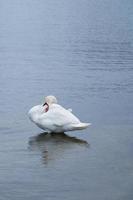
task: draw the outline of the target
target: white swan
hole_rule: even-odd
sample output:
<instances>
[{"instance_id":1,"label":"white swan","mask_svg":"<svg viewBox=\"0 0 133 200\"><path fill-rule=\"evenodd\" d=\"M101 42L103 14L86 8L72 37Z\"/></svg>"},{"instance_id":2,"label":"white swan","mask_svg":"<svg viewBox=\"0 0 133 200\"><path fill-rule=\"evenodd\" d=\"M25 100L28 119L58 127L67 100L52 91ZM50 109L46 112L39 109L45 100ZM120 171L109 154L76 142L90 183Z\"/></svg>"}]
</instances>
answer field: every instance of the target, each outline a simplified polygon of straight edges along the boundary
<instances>
[{"instance_id":1,"label":"white swan","mask_svg":"<svg viewBox=\"0 0 133 200\"><path fill-rule=\"evenodd\" d=\"M31 121L35 123L40 128L49 132L53 132L57 133L61 132L77 130L81 130L86 128L91 124L89 123L83 123L75 116L71 113L73 111L70 109L66 110L66 109L61 106L62 105L57 104L57 100L56 97L52 96L49 96L45 97L45 103L42 105L38 105L31 108L28 114Z\"/></svg>"}]
</instances>

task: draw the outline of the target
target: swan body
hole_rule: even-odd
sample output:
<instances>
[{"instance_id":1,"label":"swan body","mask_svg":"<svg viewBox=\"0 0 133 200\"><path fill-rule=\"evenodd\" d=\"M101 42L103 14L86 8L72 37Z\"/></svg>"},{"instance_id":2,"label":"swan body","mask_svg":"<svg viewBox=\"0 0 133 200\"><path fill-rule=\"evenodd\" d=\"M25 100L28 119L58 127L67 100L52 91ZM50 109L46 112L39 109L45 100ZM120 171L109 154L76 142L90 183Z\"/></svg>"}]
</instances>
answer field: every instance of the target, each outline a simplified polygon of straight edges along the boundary
<instances>
[{"instance_id":1,"label":"swan body","mask_svg":"<svg viewBox=\"0 0 133 200\"><path fill-rule=\"evenodd\" d=\"M43 105L38 105L31 108L28 114L31 121L33 122L39 127L44 130L49 132L53 132L57 133L69 131L80 130L87 128L90 124L91 123L82 123L76 116L72 114L72 110L70 109L68 109L68 110L62 107L61 105L57 104L57 101L55 97L53 96L49 96L45 98L45 104Z\"/></svg>"}]
</instances>

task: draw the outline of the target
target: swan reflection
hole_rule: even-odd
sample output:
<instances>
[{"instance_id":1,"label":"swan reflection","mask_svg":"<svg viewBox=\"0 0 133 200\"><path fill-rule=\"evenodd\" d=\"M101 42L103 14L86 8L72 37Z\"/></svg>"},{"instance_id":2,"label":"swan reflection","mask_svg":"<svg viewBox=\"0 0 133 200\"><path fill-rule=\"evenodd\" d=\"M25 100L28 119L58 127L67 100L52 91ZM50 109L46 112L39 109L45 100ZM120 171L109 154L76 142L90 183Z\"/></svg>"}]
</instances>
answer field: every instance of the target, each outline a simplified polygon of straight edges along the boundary
<instances>
[{"instance_id":1,"label":"swan reflection","mask_svg":"<svg viewBox=\"0 0 133 200\"><path fill-rule=\"evenodd\" d=\"M80 146L80 148L87 147L88 149L89 145L88 142L84 140L76 138L77 137L70 136L64 133L48 133L44 132L46 133L41 133L36 136L31 137L29 140L29 149L33 151L41 151L43 163L46 165L49 161L56 160L60 158L65 156L66 153L67 155L67 151L78 148L78 150Z\"/></svg>"}]
</instances>

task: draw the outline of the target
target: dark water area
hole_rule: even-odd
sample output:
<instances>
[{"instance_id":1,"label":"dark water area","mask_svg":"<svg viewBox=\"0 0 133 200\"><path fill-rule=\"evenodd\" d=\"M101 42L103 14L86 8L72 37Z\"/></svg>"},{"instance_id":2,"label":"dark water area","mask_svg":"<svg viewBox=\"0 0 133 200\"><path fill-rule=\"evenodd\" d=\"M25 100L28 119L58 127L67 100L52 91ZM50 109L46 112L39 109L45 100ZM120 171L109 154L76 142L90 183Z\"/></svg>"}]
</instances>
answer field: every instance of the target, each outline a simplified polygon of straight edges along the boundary
<instances>
[{"instance_id":1,"label":"dark water area","mask_svg":"<svg viewBox=\"0 0 133 200\"><path fill-rule=\"evenodd\" d=\"M124 1L86 0L80 1L34 0L22 1L18 0L8 1L0 0L0 114L0 200L16 200L21 199L30 200L43 199L50 200L55 199L78 200L82 199L87 200L133 200L133 159L132 155L133 147L133 33L133 2L130 0ZM43 103L45 96L52 94L57 97L60 104L67 108L72 108L75 115L85 122L91 122L93 126L83 131L70 132L64 135L58 134L42 134L42 131L29 121L27 113L32 106Z\"/></svg>"}]
</instances>

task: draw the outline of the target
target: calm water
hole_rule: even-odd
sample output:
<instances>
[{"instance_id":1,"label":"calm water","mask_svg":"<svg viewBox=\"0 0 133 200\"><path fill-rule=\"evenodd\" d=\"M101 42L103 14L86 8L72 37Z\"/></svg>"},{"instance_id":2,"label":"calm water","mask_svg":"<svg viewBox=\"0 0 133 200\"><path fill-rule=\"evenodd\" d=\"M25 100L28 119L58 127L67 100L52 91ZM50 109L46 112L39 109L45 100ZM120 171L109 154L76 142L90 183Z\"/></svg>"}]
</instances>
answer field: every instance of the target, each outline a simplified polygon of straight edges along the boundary
<instances>
[{"instance_id":1,"label":"calm water","mask_svg":"<svg viewBox=\"0 0 133 200\"><path fill-rule=\"evenodd\" d=\"M132 154L133 150L133 32L133 4L132 0L123 1L117 0L83 0L63 1L51 0L30 0L26 1L16 0L0 0L0 114L0 200L37 200L35 199L44 200L82 200L133 200L133 158ZM51 94L57 96L60 104L67 108L72 108L74 112L82 121L91 122L92 126L88 129L82 132L78 131L62 135L43 135L40 130L30 122L27 116L27 112L32 106L43 102L44 96Z\"/></svg>"}]
</instances>

